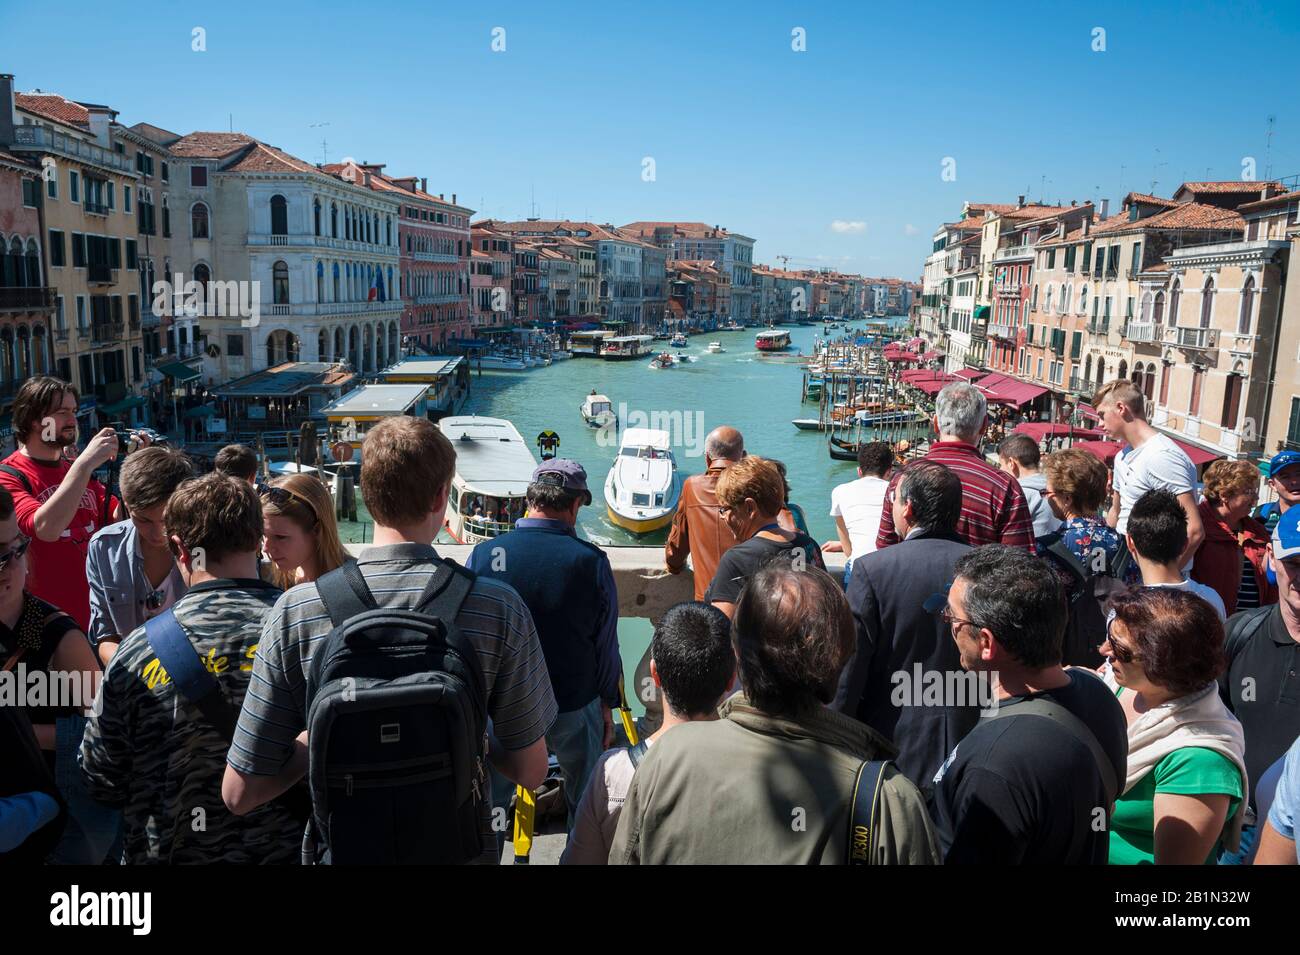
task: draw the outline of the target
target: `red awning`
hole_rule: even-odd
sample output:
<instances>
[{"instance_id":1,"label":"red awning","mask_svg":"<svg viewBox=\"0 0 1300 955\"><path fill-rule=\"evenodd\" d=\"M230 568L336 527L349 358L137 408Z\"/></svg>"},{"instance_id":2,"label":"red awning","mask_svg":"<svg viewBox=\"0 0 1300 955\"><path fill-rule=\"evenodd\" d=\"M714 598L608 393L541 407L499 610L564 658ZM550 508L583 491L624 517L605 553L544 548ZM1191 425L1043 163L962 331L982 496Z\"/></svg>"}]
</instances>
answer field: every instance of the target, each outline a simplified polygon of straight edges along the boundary
<instances>
[{"instance_id":1,"label":"red awning","mask_svg":"<svg viewBox=\"0 0 1300 955\"><path fill-rule=\"evenodd\" d=\"M954 376L969 381L979 377L985 374L983 371L974 369L964 368L953 372Z\"/></svg>"},{"instance_id":2,"label":"red awning","mask_svg":"<svg viewBox=\"0 0 1300 955\"><path fill-rule=\"evenodd\" d=\"M947 386L951 382L947 381L932 379L915 381L910 384L927 395L931 396L935 396Z\"/></svg>"},{"instance_id":3,"label":"red awning","mask_svg":"<svg viewBox=\"0 0 1300 955\"><path fill-rule=\"evenodd\" d=\"M1209 462L1224 457L1224 453L1208 451L1193 444L1171 437L1174 442L1188 455L1194 466L1198 467Z\"/></svg>"},{"instance_id":4,"label":"red awning","mask_svg":"<svg viewBox=\"0 0 1300 955\"><path fill-rule=\"evenodd\" d=\"M914 353L908 352L887 352L884 357L888 360L895 362L914 362L920 360L920 356Z\"/></svg>"},{"instance_id":5,"label":"red awning","mask_svg":"<svg viewBox=\"0 0 1300 955\"><path fill-rule=\"evenodd\" d=\"M1025 434L1039 442L1048 437L1069 436L1075 438L1092 439L1104 437L1105 431L1057 423L1035 422L1025 422L1013 428L1013 433L1020 433ZM1078 446L1077 441L1074 446Z\"/></svg>"},{"instance_id":6,"label":"red awning","mask_svg":"<svg viewBox=\"0 0 1300 955\"><path fill-rule=\"evenodd\" d=\"M931 361L943 357L943 353L933 350L924 352L920 357L924 361Z\"/></svg>"},{"instance_id":7,"label":"red awning","mask_svg":"<svg viewBox=\"0 0 1300 955\"><path fill-rule=\"evenodd\" d=\"M1087 441L1075 442L1072 447L1076 449L1085 450L1095 455L1104 463L1109 464L1119 452L1121 445L1115 442L1101 440L1095 441Z\"/></svg>"},{"instance_id":8,"label":"red awning","mask_svg":"<svg viewBox=\"0 0 1300 955\"><path fill-rule=\"evenodd\" d=\"M1079 402L1076 409L1081 416L1100 421L1100 416L1089 403Z\"/></svg>"}]
</instances>

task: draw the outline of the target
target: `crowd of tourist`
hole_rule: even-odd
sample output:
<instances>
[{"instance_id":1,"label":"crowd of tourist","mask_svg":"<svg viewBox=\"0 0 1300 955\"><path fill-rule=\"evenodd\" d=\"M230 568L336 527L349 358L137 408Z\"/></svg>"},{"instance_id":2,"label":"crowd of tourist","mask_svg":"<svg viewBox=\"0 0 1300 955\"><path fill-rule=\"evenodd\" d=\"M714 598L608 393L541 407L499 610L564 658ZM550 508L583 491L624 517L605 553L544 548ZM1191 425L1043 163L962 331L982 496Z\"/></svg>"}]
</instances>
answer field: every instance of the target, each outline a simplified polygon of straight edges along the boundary
<instances>
[{"instance_id":1,"label":"crowd of tourist","mask_svg":"<svg viewBox=\"0 0 1300 955\"><path fill-rule=\"evenodd\" d=\"M455 448L428 419L400 416L373 425L362 444L361 492L375 524L373 543L355 558L341 546L330 489L306 473L260 482L256 455L235 444L201 477L181 450L147 445L122 457L116 432L104 429L77 452L76 389L44 376L24 382L12 409L18 449L0 464L0 666L85 687L82 699L20 699L0 712L0 859L38 864L498 862L511 813L552 777L563 781L567 864L718 863L920 864L1295 863L1300 780L1300 698L1294 691L1300 640L1300 453L1277 454L1267 480L1277 500L1259 508L1254 465L1221 460L1200 475L1180 447L1145 421L1141 393L1125 380L1106 384L1093 401L1104 429L1122 444L1112 470L1084 450L1043 451L1033 438L1002 429L989 462L989 408L977 387L955 382L936 396L929 452L907 464L883 441L859 446L857 478L835 489L828 504L837 538L820 545L809 536L780 461L747 452L737 429L718 427L705 440L706 471L687 478L663 554L669 573L693 572L694 595L657 618L645 666L646 737L634 741L612 716L624 704L617 579L605 551L578 536L579 511L593 502L584 467L570 458L544 459L531 477L524 516L457 565L435 551L455 468ZM824 555L843 555L844 576L831 576Z\"/></svg>"}]
</instances>

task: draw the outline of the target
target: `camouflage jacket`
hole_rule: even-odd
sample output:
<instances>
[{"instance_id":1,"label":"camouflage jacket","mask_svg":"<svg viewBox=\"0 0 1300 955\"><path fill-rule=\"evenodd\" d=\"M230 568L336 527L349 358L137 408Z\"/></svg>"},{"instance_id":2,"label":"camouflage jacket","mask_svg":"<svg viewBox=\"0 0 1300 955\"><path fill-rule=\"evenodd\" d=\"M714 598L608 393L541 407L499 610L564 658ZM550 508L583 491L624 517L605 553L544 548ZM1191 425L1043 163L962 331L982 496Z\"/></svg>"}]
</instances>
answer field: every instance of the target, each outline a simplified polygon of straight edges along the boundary
<instances>
[{"instance_id":1,"label":"camouflage jacket","mask_svg":"<svg viewBox=\"0 0 1300 955\"><path fill-rule=\"evenodd\" d=\"M140 626L122 641L107 670L81 748L81 767L92 798L123 810L124 863L287 863L299 861L303 822L278 800L243 817L234 816L225 807L220 793L229 741L205 719L196 706L177 693ZM217 580L198 583L174 605L176 619L237 714L248 688L263 620L281 591L258 580Z\"/></svg>"}]
</instances>

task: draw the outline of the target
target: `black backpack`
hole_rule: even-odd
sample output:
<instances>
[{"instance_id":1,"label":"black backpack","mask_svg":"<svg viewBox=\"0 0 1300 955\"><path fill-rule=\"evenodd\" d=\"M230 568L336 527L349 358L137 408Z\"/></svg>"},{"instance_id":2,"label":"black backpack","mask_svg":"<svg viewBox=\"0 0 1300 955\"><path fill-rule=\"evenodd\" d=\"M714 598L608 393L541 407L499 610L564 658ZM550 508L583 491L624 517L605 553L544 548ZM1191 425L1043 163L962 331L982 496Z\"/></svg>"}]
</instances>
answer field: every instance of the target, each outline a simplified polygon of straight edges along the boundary
<instances>
[{"instance_id":1,"label":"black backpack","mask_svg":"<svg viewBox=\"0 0 1300 955\"><path fill-rule=\"evenodd\" d=\"M483 850L479 815L489 792L486 770L487 740L487 692L476 650L455 624L456 616L474 581L474 574L444 559L412 609L379 608L356 563L350 562L317 580L318 591L334 626L313 656L307 678L309 760L308 779L313 808L313 834L324 854L308 841L303 861L328 861L334 864L461 864L477 858Z\"/></svg>"},{"instance_id":2,"label":"black backpack","mask_svg":"<svg viewBox=\"0 0 1300 955\"><path fill-rule=\"evenodd\" d=\"M1126 591L1128 587L1123 580L1131 556L1122 542L1118 555L1102 569L1083 562L1063 541L1059 531L1038 539L1038 543L1072 581L1067 590L1068 620L1063 640L1062 665L1096 669L1104 661L1097 649L1106 638L1106 603L1112 595Z\"/></svg>"}]
</instances>

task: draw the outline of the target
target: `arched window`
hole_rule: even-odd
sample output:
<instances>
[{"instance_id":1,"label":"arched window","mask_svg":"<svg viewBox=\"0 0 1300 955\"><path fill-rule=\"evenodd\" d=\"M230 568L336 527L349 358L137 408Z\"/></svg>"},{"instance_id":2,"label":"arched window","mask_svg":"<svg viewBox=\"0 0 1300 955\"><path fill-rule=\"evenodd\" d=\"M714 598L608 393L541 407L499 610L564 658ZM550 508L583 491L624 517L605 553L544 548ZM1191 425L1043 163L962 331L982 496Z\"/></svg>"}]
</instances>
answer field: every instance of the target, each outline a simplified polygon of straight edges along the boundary
<instances>
[{"instance_id":1,"label":"arched window","mask_svg":"<svg viewBox=\"0 0 1300 955\"><path fill-rule=\"evenodd\" d=\"M317 198L313 200L313 214L314 236L321 236L321 201Z\"/></svg>"},{"instance_id":2,"label":"arched window","mask_svg":"<svg viewBox=\"0 0 1300 955\"><path fill-rule=\"evenodd\" d=\"M1165 295L1163 291L1159 291L1156 295L1154 301L1153 323L1157 326L1162 325L1164 312L1165 300Z\"/></svg>"},{"instance_id":3,"label":"arched window","mask_svg":"<svg viewBox=\"0 0 1300 955\"><path fill-rule=\"evenodd\" d=\"M1054 288L1050 283L1047 287L1045 299L1045 312L1051 315L1053 307L1053 300Z\"/></svg>"},{"instance_id":4,"label":"arched window","mask_svg":"<svg viewBox=\"0 0 1300 955\"><path fill-rule=\"evenodd\" d=\"M324 266L322 262L317 261L316 266L316 299L318 303L325 301L325 279Z\"/></svg>"},{"instance_id":5,"label":"arched window","mask_svg":"<svg viewBox=\"0 0 1300 955\"><path fill-rule=\"evenodd\" d=\"M1127 362L1122 359L1118 367L1118 372L1117 376L1119 379L1123 379L1127 378Z\"/></svg>"},{"instance_id":6,"label":"arched window","mask_svg":"<svg viewBox=\"0 0 1300 955\"><path fill-rule=\"evenodd\" d=\"M1247 276L1242 288L1238 328L1238 334L1245 335L1250 334L1253 318L1253 304L1255 289L1255 282L1253 276Z\"/></svg>"},{"instance_id":7,"label":"arched window","mask_svg":"<svg viewBox=\"0 0 1300 955\"><path fill-rule=\"evenodd\" d=\"M1084 377L1083 375L1085 381L1090 380L1092 376L1092 356L1088 355L1085 360Z\"/></svg>"},{"instance_id":8,"label":"arched window","mask_svg":"<svg viewBox=\"0 0 1300 955\"><path fill-rule=\"evenodd\" d=\"M284 305L289 305L289 275L287 263L281 260L274 263L273 268L273 304Z\"/></svg>"},{"instance_id":9,"label":"arched window","mask_svg":"<svg viewBox=\"0 0 1300 955\"><path fill-rule=\"evenodd\" d=\"M3 285L9 287L17 287L22 285L24 272L22 245L20 239L14 237L11 242L7 254L3 255ZM4 251L3 241L0 239L0 252Z\"/></svg>"},{"instance_id":10,"label":"arched window","mask_svg":"<svg viewBox=\"0 0 1300 955\"><path fill-rule=\"evenodd\" d=\"M391 216L385 216L385 244L390 246L393 244L392 239L392 223Z\"/></svg>"},{"instance_id":11,"label":"arched window","mask_svg":"<svg viewBox=\"0 0 1300 955\"><path fill-rule=\"evenodd\" d=\"M1181 295L1181 286L1179 280L1175 279L1170 295L1169 302L1169 322L1171 326L1177 326L1179 317L1179 310Z\"/></svg>"},{"instance_id":12,"label":"arched window","mask_svg":"<svg viewBox=\"0 0 1300 955\"><path fill-rule=\"evenodd\" d=\"M1141 304L1140 321L1143 323L1150 323L1152 314L1153 298L1149 291L1143 295Z\"/></svg>"},{"instance_id":13,"label":"arched window","mask_svg":"<svg viewBox=\"0 0 1300 955\"><path fill-rule=\"evenodd\" d=\"M41 284L39 255L35 241L29 238L26 248L26 263L27 285L31 287L39 287Z\"/></svg>"},{"instance_id":14,"label":"arched window","mask_svg":"<svg viewBox=\"0 0 1300 955\"><path fill-rule=\"evenodd\" d=\"M1105 382L1105 362L1104 358L1099 357L1096 368L1097 368L1097 374L1096 381L1099 387Z\"/></svg>"},{"instance_id":15,"label":"arched window","mask_svg":"<svg viewBox=\"0 0 1300 955\"><path fill-rule=\"evenodd\" d=\"M284 196L278 194L271 197L270 203L271 221L271 235L287 235L287 201Z\"/></svg>"},{"instance_id":16,"label":"arched window","mask_svg":"<svg viewBox=\"0 0 1300 955\"><path fill-rule=\"evenodd\" d=\"M1088 303L1088 296L1089 288L1085 283L1081 289L1079 303L1079 314L1086 314Z\"/></svg>"},{"instance_id":17,"label":"arched window","mask_svg":"<svg viewBox=\"0 0 1300 955\"><path fill-rule=\"evenodd\" d=\"M209 267L204 264L198 264L194 266L193 279L198 286L198 301L200 304L206 302L208 287L211 280L211 275Z\"/></svg>"},{"instance_id":18,"label":"arched window","mask_svg":"<svg viewBox=\"0 0 1300 955\"><path fill-rule=\"evenodd\" d=\"M337 302L341 300L340 295L340 270L339 265L336 261L332 266L332 281L333 285L331 301ZM336 347L336 354L339 349Z\"/></svg>"},{"instance_id":19,"label":"arched window","mask_svg":"<svg viewBox=\"0 0 1300 955\"><path fill-rule=\"evenodd\" d=\"M338 227L338 207L336 203L331 203L331 237L338 238L339 234Z\"/></svg>"},{"instance_id":20,"label":"arched window","mask_svg":"<svg viewBox=\"0 0 1300 955\"><path fill-rule=\"evenodd\" d=\"M1188 408L1188 415L1194 417L1199 417L1204 372L1204 369L1194 366Z\"/></svg>"},{"instance_id":21,"label":"arched window","mask_svg":"<svg viewBox=\"0 0 1300 955\"><path fill-rule=\"evenodd\" d=\"M210 234L209 227L209 210L205 203L199 202L192 207L191 214L191 230L192 238L209 238Z\"/></svg>"},{"instance_id":22,"label":"arched window","mask_svg":"<svg viewBox=\"0 0 1300 955\"><path fill-rule=\"evenodd\" d=\"M1209 328L1212 322L1213 314L1213 305L1215 290L1212 278L1207 278L1202 291L1202 297L1200 317L1200 328Z\"/></svg>"},{"instance_id":23,"label":"arched window","mask_svg":"<svg viewBox=\"0 0 1300 955\"><path fill-rule=\"evenodd\" d=\"M1068 284L1063 287L1060 311L1061 314L1066 314L1070 311L1073 289L1072 284Z\"/></svg>"}]
</instances>

